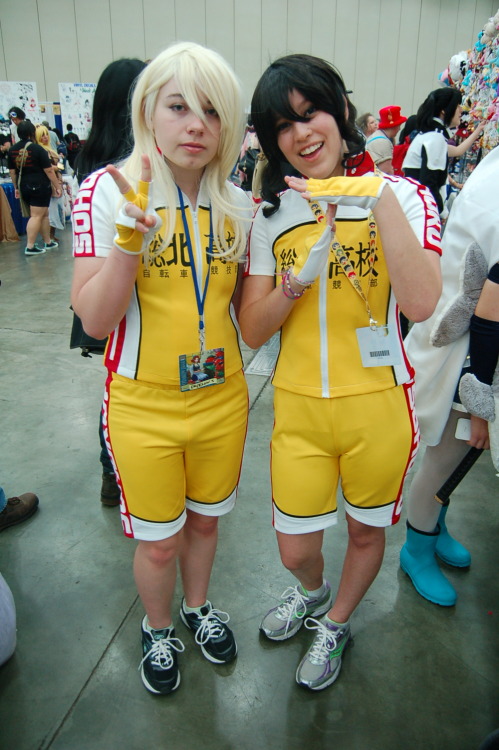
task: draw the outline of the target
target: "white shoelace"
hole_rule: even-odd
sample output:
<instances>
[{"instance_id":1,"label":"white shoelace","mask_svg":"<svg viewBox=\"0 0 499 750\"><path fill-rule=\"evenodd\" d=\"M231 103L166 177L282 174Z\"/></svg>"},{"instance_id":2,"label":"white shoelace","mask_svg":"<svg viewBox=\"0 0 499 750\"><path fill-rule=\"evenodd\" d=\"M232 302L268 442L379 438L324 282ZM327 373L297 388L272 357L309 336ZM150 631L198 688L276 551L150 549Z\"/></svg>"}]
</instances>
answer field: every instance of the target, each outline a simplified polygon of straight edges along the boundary
<instances>
[{"instance_id":1,"label":"white shoelace","mask_svg":"<svg viewBox=\"0 0 499 750\"><path fill-rule=\"evenodd\" d=\"M310 648L308 658L310 662L316 665L320 665L326 663L329 658L329 654L337 648L338 642L344 634L344 630L340 630L335 633L331 632L323 623L313 618L309 617L305 620L305 627L310 630L318 630L314 642Z\"/></svg>"},{"instance_id":2,"label":"white shoelace","mask_svg":"<svg viewBox=\"0 0 499 750\"><path fill-rule=\"evenodd\" d=\"M279 619L287 621L285 632L287 632L293 618L302 619L305 617L307 606L307 597L301 594L297 587L289 587L282 593L281 597L284 601L279 605L275 616Z\"/></svg>"},{"instance_id":3,"label":"white shoelace","mask_svg":"<svg viewBox=\"0 0 499 750\"><path fill-rule=\"evenodd\" d=\"M179 638L167 636L158 640L153 641L152 647L144 656L139 665L139 669L141 668L143 663L148 659L150 659L152 665L165 669L169 669L173 664L172 649L178 652L182 652L185 650L185 646Z\"/></svg>"},{"instance_id":4,"label":"white shoelace","mask_svg":"<svg viewBox=\"0 0 499 750\"><path fill-rule=\"evenodd\" d=\"M201 623L195 634L195 640L198 645L203 645L208 642L211 638L216 638L225 633L221 623L228 623L230 619L229 613L213 608L205 615L198 615L200 623Z\"/></svg>"}]
</instances>

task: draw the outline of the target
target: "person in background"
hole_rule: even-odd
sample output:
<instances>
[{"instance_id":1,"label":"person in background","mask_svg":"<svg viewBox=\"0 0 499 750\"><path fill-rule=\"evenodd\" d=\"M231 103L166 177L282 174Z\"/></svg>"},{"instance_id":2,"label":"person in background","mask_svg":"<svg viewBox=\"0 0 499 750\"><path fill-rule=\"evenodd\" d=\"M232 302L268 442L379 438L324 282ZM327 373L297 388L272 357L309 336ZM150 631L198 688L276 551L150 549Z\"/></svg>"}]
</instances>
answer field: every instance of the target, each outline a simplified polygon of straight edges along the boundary
<instances>
[{"instance_id":1,"label":"person in background","mask_svg":"<svg viewBox=\"0 0 499 750\"><path fill-rule=\"evenodd\" d=\"M54 167L46 150L36 143L35 126L29 120L25 120L18 125L18 133L21 140L10 148L8 160L10 176L14 185L16 199L21 193L23 200L30 206L30 217L26 226L27 244L25 250L25 255L38 255L58 246L56 242L50 238L50 228L48 214L49 205L52 195L61 196L62 192ZM39 247L35 243L38 233L41 233L44 243L43 247Z\"/></svg>"},{"instance_id":2,"label":"person in background","mask_svg":"<svg viewBox=\"0 0 499 750\"><path fill-rule=\"evenodd\" d=\"M439 567L438 559L455 568L468 568L471 562L471 554L447 529L447 517L452 503L441 506L434 497L471 447L489 449L490 415L480 415L466 402L463 384L471 379L480 392L490 390L497 364L499 351L499 230L497 220L497 197L499 193L499 148L495 147L475 168L457 197L442 238L443 258L443 291L435 312L428 320L413 325L405 341L408 355L415 369L415 405L422 438L427 448L410 486L407 509L407 537L400 555L401 565L422 597L440 606L454 606L458 593ZM468 434L461 435L460 425L468 426Z\"/></svg>"},{"instance_id":3,"label":"person in background","mask_svg":"<svg viewBox=\"0 0 499 750\"><path fill-rule=\"evenodd\" d=\"M72 165L77 179L80 184L89 174L110 163L118 164L130 154L133 147L133 137L130 118L130 103L135 81L147 64L138 58L122 58L110 63L101 74L96 87L93 105L91 129L85 142L76 154ZM99 419L100 461L102 468L102 482L100 496L101 504L107 507L117 507L120 502L120 492L112 463L109 457L103 431L101 410ZM96 350L104 350L105 341L95 341Z\"/></svg>"},{"instance_id":4,"label":"person in background","mask_svg":"<svg viewBox=\"0 0 499 750\"><path fill-rule=\"evenodd\" d=\"M130 118L130 104L134 82L147 64L138 58L122 58L110 63L101 74L95 92L92 111L92 122L90 131L75 161L75 175L80 184L89 174L110 163L117 164L129 155L133 148L133 137Z\"/></svg>"},{"instance_id":5,"label":"person in background","mask_svg":"<svg viewBox=\"0 0 499 750\"><path fill-rule=\"evenodd\" d=\"M456 89L447 87L432 91L420 106L416 116L416 128L418 133L411 142L402 166L405 176L412 178L429 188L438 207L442 220L446 220L447 212L444 207L445 196L445 186L447 182L449 157L458 156L464 153L481 134L486 123L481 123L469 137L458 146L448 144L450 137L449 129L458 127L462 110L461 106L462 94Z\"/></svg>"},{"instance_id":6,"label":"person in background","mask_svg":"<svg viewBox=\"0 0 499 750\"><path fill-rule=\"evenodd\" d=\"M397 106L386 106L379 110L379 121L377 130L366 140L366 149L372 158L374 163L378 169L388 174L394 174L393 166L392 162L395 138L399 131L401 126L406 122L407 118L401 115L401 108Z\"/></svg>"},{"instance_id":7,"label":"person in background","mask_svg":"<svg viewBox=\"0 0 499 750\"><path fill-rule=\"evenodd\" d=\"M14 599L10 588L2 575L0 573L0 666L10 659L16 649L16 613ZM10 527L18 524L30 518L37 510L39 503L38 497L33 493L25 493L16 497L6 498L4 489L0 486L0 532Z\"/></svg>"},{"instance_id":8,"label":"person in background","mask_svg":"<svg viewBox=\"0 0 499 750\"><path fill-rule=\"evenodd\" d=\"M362 132L367 140L371 135L373 135L378 128L378 120L370 113L365 113L356 120L357 126Z\"/></svg>"},{"instance_id":9,"label":"person in background","mask_svg":"<svg viewBox=\"0 0 499 750\"><path fill-rule=\"evenodd\" d=\"M68 123L66 126L68 132L64 135L64 139L67 145L68 163L72 170L74 170L75 161L81 148L81 142L78 135L75 133L73 131L72 125Z\"/></svg>"},{"instance_id":10,"label":"person in background","mask_svg":"<svg viewBox=\"0 0 499 750\"><path fill-rule=\"evenodd\" d=\"M11 141L12 145L19 141L19 137L17 129L18 125L26 119L25 112L18 107L14 106L9 109L9 117L11 121L10 129L11 135Z\"/></svg>"},{"instance_id":11,"label":"person in background","mask_svg":"<svg viewBox=\"0 0 499 750\"><path fill-rule=\"evenodd\" d=\"M59 241L55 234L56 229L64 230L65 226L65 222L63 200L63 185L62 174L64 170L64 166L60 156L57 152L53 150L50 144L49 132L45 125L38 125L36 128L36 140L38 144L47 151L55 172L58 184L60 188L60 196L52 195L49 206L50 240L57 244Z\"/></svg>"},{"instance_id":12,"label":"person in background","mask_svg":"<svg viewBox=\"0 0 499 750\"><path fill-rule=\"evenodd\" d=\"M403 482L417 449L418 433L412 409L412 370L405 355L397 319L398 305L412 321L430 316L441 293L439 219L429 192L404 179L388 175L355 177L345 173L346 162L363 152L365 142L355 123L355 112L340 74L327 61L307 55L289 55L274 62L262 75L252 99L252 119L268 163L263 176L262 198L251 231L239 322L243 338L250 347L257 348L279 330L281 345L274 376L274 425L271 448L272 515L282 562L297 580L263 618L260 629L269 640L282 641L294 636L304 624L315 633L314 641L295 671L298 684L317 692L332 684L339 675L344 650L351 640L350 618L376 577L383 560L386 528L400 519ZM324 577L323 541L325 529L337 523L336 490L341 479L349 538L337 595ZM306 179L282 176L282 162L287 162Z\"/></svg>"},{"instance_id":13,"label":"person in background","mask_svg":"<svg viewBox=\"0 0 499 750\"><path fill-rule=\"evenodd\" d=\"M181 683L176 654L185 648L175 634L172 607L178 563L184 591L179 616L208 660L218 665L233 661L238 653L235 637L228 625L229 615L213 606L207 596L217 544L218 518L231 510L235 502L247 427L248 397L235 321L238 305L238 287L252 211L249 196L228 181L242 139L244 118L241 90L232 70L219 54L193 43L173 44L148 64L137 80L132 101L132 121L135 144L131 155L118 169L111 165L90 175L82 184L73 211L75 266L71 301L89 335L110 337L105 358L108 374L104 403L104 431L121 490L121 515L125 535L138 541L134 561L135 582L146 613L141 624L142 653L141 676L146 689L155 694L171 694Z\"/></svg>"},{"instance_id":14,"label":"person in background","mask_svg":"<svg viewBox=\"0 0 499 750\"><path fill-rule=\"evenodd\" d=\"M50 145L52 150L57 153L58 149L61 139L54 128L52 128L47 120L45 120L40 124L46 128L49 134L50 141Z\"/></svg>"}]
</instances>

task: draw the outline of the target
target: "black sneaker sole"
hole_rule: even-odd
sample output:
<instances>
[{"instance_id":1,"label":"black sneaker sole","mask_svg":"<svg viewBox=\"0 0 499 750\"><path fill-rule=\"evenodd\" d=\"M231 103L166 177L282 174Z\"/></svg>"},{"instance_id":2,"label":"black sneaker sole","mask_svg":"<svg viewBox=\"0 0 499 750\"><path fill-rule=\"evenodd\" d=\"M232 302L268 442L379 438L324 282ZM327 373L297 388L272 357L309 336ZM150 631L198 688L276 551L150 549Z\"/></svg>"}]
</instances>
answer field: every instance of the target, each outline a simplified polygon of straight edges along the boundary
<instances>
[{"instance_id":1,"label":"black sneaker sole","mask_svg":"<svg viewBox=\"0 0 499 750\"><path fill-rule=\"evenodd\" d=\"M171 693L175 691L179 687L181 679L180 672L178 672L176 681L175 686L161 689L156 689L148 680L146 675L144 671L144 667L142 665L141 671L141 675L142 681L147 690L152 693L156 695L166 695Z\"/></svg>"}]
</instances>

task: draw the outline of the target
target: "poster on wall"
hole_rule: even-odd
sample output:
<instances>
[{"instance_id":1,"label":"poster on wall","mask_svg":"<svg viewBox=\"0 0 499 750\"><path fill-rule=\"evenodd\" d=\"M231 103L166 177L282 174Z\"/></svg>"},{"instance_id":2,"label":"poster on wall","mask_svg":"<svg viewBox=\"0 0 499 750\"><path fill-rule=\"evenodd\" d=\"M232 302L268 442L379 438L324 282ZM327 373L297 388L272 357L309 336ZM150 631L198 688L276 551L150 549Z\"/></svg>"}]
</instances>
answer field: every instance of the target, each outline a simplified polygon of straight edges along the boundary
<instances>
[{"instance_id":1,"label":"poster on wall","mask_svg":"<svg viewBox=\"0 0 499 750\"><path fill-rule=\"evenodd\" d=\"M40 121L40 114L38 104L37 87L35 82L0 81L0 114L4 119L9 120L8 114L9 110L12 106L18 107L25 112L26 118L36 123Z\"/></svg>"},{"instance_id":2,"label":"poster on wall","mask_svg":"<svg viewBox=\"0 0 499 750\"><path fill-rule=\"evenodd\" d=\"M93 101L96 85L95 83L59 83L59 93L61 114L64 130L68 123L72 125L73 132L77 134L81 140L86 140L91 124L91 120Z\"/></svg>"}]
</instances>

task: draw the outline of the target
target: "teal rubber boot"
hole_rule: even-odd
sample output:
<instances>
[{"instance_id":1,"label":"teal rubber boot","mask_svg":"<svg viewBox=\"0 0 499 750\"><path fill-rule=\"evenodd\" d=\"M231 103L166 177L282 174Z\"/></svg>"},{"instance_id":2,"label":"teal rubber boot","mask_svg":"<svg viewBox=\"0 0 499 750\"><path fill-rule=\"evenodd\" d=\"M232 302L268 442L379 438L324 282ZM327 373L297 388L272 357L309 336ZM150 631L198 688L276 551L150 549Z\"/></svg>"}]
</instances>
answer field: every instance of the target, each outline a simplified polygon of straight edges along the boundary
<instances>
[{"instance_id":1,"label":"teal rubber boot","mask_svg":"<svg viewBox=\"0 0 499 750\"><path fill-rule=\"evenodd\" d=\"M400 564L402 569L410 578L418 593L427 600L442 606L453 606L457 599L457 595L452 585L442 573L435 558L435 551L439 533L429 533L419 532L407 523L407 535L406 542L400 551Z\"/></svg>"},{"instance_id":2,"label":"teal rubber boot","mask_svg":"<svg viewBox=\"0 0 499 750\"><path fill-rule=\"evenodd\" d=\"M447 529L445 519L449 505L444 505L441 510L438 522L440 529L435 551L437 556L448 565L461 568L469 567L471 563L471 556L468 550L459 542L450 535Z\"/></svg>"}]
</instances>

